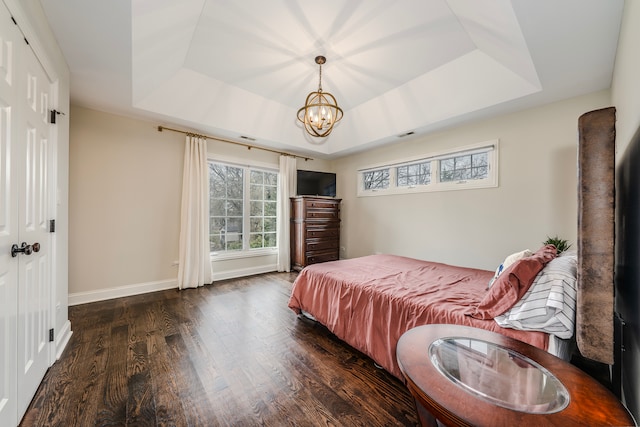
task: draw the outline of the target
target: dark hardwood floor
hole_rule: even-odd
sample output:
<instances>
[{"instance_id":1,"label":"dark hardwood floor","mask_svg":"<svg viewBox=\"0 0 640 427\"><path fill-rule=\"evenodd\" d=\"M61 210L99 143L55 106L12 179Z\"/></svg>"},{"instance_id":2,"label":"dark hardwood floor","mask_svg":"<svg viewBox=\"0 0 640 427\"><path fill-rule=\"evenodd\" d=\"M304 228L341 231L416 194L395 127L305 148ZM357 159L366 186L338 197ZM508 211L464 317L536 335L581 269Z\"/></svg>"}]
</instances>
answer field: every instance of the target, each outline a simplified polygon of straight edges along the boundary
<instances>
[{"instance_id":1,"label":"dark hardwood floor","mask_svg":"<svg viewBox=\"0 0 640 427\"><path fill-rule=\"evenodd\" d=\"M385 371L375 368L372 360L340 341L319 324L296 316L286 305L295 273L273 273L246 278L223 281L201 288L182 291L172 290L70 307L69 315L74 333L61 358L48 371L20 426L285 426L384 426L417 424L413 401L403 384Z\"/></svg>"}]
</instances>

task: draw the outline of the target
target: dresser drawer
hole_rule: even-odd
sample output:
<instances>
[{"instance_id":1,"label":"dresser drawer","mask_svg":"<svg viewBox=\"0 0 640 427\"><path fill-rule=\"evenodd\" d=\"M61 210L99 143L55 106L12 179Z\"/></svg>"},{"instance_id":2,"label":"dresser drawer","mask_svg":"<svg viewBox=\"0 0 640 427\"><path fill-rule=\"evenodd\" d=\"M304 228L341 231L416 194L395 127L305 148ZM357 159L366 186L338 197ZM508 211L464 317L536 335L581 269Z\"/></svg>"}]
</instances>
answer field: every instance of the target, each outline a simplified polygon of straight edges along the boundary
<instances>
[{"instance_id":1,"label":"dresser drawer","mask_svg":"<svg viewBox=\"0 0 640 427\"><path fill-rule=\"evenodd\" d=\"M314 226L315 227L307 227L306 232L305 239L320 238L335 238L339 237L340 232L338 228L330 227L321 227L323 226L318 227Z\"/></svg>"},{"instance_id":2,"label":"dresser drawer","mask_svg":"<svg viewBox=\"0 0 640 427\"><path fill-rule=\"evenodd\" d=\"M332 250L336 250L338 247L338 243L337 239L308 239L306 243L306 247L307 253L317 251Z\"/></svg>"},{"instance_id":3,"label":"dresser drawer","mask_svg":"<svg viewBox=\"0 0 640 427\"><path fill-rule=\"evenodd\" d=\"M339 212L335 209L307 209L305 217L310 220L317 219L339 219Z\"/></svg>"},{"instance_id":4,"label":"dresser drawer","mask_svg":"<svg viewBox=\"0 0 640 427\"><path fill-rule=\"evenodd\" d=\"M337 250L332 251L324 252L318 252L308 253L306 256L306 265L312 264L330 261L334 261L339 259L339 254Z\"/></svg>"},{"instance_id":5,"label":"dresser drawer","mask_svg":"<svg viewBox=\"0 0 640 427\"><path fill-rule=\"evenodd\" d=\"M309 200L305 200L305 205L307 209L328 209L335 210L338 208L339 204L337 201L333 200L313 199Z\"/></svg>"}]
</instances>

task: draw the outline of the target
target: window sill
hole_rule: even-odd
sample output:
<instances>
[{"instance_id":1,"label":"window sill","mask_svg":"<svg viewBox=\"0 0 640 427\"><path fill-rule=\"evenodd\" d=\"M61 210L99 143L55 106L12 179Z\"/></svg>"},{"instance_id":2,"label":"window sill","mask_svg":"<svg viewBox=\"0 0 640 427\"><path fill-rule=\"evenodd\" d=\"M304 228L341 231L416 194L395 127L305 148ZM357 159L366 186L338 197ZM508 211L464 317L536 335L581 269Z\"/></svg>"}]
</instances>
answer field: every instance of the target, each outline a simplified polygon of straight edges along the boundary
<instances>
[{"instance_id":1,"label":"window sill","mask_svg":"<svg viewBox=\"0 0 640 427\"><path fill-rule=\"evenodd\" d=\"M245 251L239 251L235 252L223 253L214 252L210 253L210 257L211 261L219 261L235 259L240 259L260 257L275 255L279 254L277 248L270 248L268 249L260 249Z\"/></svg>"}]
</instances>

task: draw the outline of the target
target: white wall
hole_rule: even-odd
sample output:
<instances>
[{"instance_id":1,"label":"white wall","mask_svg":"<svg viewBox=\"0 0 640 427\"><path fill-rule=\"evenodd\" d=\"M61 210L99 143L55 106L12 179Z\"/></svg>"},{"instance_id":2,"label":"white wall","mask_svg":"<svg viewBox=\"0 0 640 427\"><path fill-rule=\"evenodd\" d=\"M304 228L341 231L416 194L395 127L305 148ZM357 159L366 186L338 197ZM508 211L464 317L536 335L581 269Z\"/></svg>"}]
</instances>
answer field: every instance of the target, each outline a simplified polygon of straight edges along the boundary
<instances>
[{"instance_id":1,"label":"white wall","mask_svg":"<svg viewBox=\"0 0 640 427\"><path fill-rule=\"evenodd\" d=\"M343 198L341 244L344 249L342 256L350 258L376 253L390 253L452 264L492 270L510 253L527 248L535 251L548 236L558 235L575 244L577 229L577 120L582 113L610 105L609 90L448 130L437 134L343 158L332 163L338 174L338 196ZM499 187L495 188L369 197L356 197L356 171L364 166L463 146L499 138Z\"/></svg>"},{"instance_id":2,"label":"white wall","mask_svg":"<svg viewBox=\"0 0 640 427\"><path fill-rule=\"evenodd\" d=\"M616 108L617 115L616 130L616 160L620 162L635 133L640 131L640 57L638 53L640 49L640 3L636 0L626 0L623 15L623 19L616 56L612 86L612 103ZM631 408L637 411L640 406L640 377L637 373L637 366L625 366L625 375L637 374L627 383L633 384L634 390L623 390L623 401ZM637 322L628 319L625 335L626 354L637 355L640 351L640 345L638 341L639 332ZM619 280L625 276L624 268L619 266L623 271L615 273ZM639 413L633 413L637 420ZM635 402L626 400L635 398ZM625 248L615 248L619 251Z\"/></svg>"},{"instance_id":3,"label":"white wall","mask_svg":"<svg viewBox=\"0 0 640 427\"><path fill-rule=\"evenodd\" d=\"M624 7L622 25L619 38L611 90L612 96L612 103L616 108L616 160L620 159L624 153L632 137L640 126L640 57L638 53L640 48L640 2L633 0L627 0Z\"/></svg>"}]
</instances>

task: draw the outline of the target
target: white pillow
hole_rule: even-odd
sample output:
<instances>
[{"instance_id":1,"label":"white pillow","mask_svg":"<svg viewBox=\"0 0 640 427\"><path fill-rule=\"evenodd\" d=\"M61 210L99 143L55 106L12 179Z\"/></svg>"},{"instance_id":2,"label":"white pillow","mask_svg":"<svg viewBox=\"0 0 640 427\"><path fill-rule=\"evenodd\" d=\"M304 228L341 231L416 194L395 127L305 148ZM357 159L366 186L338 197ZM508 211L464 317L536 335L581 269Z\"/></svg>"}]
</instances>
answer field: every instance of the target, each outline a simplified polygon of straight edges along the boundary
<instances>
[{"instance_id":1,"label":"white pillow","mask_svg":"<svg viewBox=\"0 0 640 427\"><path fill-rule=\"evenodd\" d=\"M536 277L529 290L510 310L495 318L496 322L502 327L522 330L540 331L553 334L562 339L567 339L573 336L575 324L575 312L577 293L576 277L577 273L577 255L569 253L558 257L550 261Z\"/></svg>"},{"instance_id":2,"label":"white pillow","mask_svg":"<svg viewBox=\"0 0 640 427\"><path fill-rule=\"evenodd\" d=\"M489 283L486 289L489 289L502 272L507 269L510 265L519 260L526 257L532 256L534 253L528 249L518 252L512 254L506 257L502 264L499 265L495 272L494 276Z\"/></svg>"}]
</instances>

